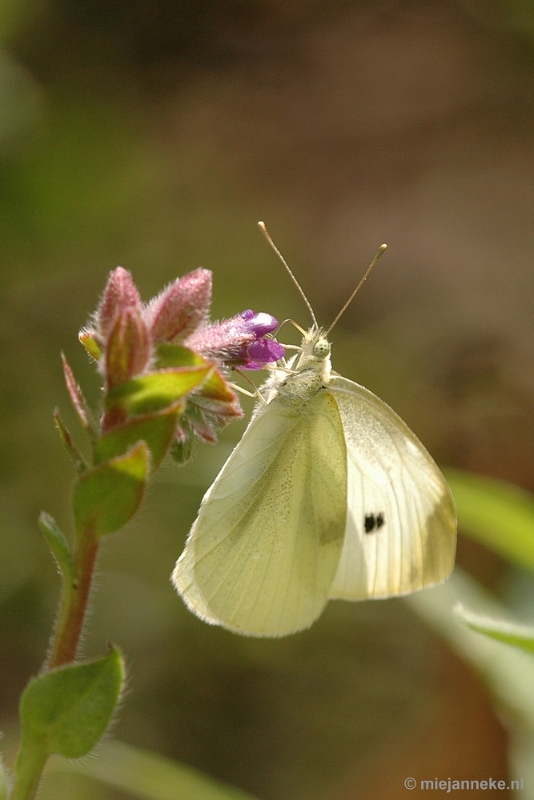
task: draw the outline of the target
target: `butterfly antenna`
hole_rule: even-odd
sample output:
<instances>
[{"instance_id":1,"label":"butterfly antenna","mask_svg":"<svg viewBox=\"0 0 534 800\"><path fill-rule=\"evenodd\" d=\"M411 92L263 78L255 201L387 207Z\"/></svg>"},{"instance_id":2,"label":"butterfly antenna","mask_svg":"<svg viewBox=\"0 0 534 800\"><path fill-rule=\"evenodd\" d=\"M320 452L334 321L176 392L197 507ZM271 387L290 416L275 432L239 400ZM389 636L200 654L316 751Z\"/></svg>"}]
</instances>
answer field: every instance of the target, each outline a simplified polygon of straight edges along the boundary
<instances>
[{"instance_id":1,"label":"butterfly antenna","mask_svg":"<svg viewBox=\"0 0 534 800\"><path fill-rule=\"evenodd\" d=\"M313 322L316 328L318 328L317 321L313 310L304 292L293 273L286 261L277 247L274 243L263 221L259 221L258 225L270 245L281 261L295 285L306 305L310 313Z\"/></svg>"},{"instance_id":2,"label":"butterfly antenna","mask_svg":"<svg viewBox=\"0 0 534 800\"><path fill-rule=\"evenodd\" d=\"M380 257L387 248L387 244L382 244L362 278L349 298L343 306L326 333L326 336L328 336L348 307L376 264Z\"/></svg>"}]
</instances>

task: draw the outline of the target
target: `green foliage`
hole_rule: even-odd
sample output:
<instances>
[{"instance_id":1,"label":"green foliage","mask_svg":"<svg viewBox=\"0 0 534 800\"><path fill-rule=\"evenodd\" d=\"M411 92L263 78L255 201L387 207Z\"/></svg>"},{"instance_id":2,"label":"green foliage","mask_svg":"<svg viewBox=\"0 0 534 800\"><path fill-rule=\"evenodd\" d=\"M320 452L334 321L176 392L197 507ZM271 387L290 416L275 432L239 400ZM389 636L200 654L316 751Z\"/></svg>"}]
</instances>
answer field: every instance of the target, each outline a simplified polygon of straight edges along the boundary
<instances>
[{"instance_id":1,"label":"green foliage","mask_svg":"<svg viewBox=\"0 0 534 800\"><path fill-rule=\"evenodd\" d=\"M54 421L60 438L73 462L78 473L84 472L87 468L87 464L83 456L75 444L69 431L64 424L58 411L56 410L54 414Z\"/></svg>"},{"instance_id":2,"label":"green foliage","mask_svg":"<svg viewBox=\"0 0 534 800\"><path fill-rule=\"evenodd\" d=\"M521 625L504 620L474 613L458 605L455 610L459 617L463 619L469 627L492 638L523 649L530 653L534 653L534 628L530 626Z\"/></svg>"},{"instance_id":3,"label":"green foliage","mask_svg":"<svg viewBox=\"0 0 534 800\"><path fill-rule=\"evenodd\" d=\"M144 442L140 442L125 455L113 458L89 470L79 477L75 483L73 493L73 505L77 532L79 536L91 530L96 537L114 532L124 526L131 518L139 506L144 494L149 468L149 450Z\"/></svg>"},{"instance_id":4,"label":"green foliage","mask_svg":"<svg viewBox=\"0 0 534 800\"><path fill-rule=\"evenodd\" d=\"M443 585L407 598L406 602L446 639L457 652L481 673L496 700L520 726L534 733L534 659L527 655L519 659L516 650L502 644L512 645L530 653L534 653L534 629L519 624L502 604L457 567L454 573ZM527 492L515 486L493 479L464 472L448 470L446 475L453 492L457 507L460 531L482 543L513 563L529 569L534 569L534 498Z\"/></svg>"},{"instance_id":5,"label":"green foliage","mask_svg":"<svg viewBox=\"0 0 534 800\"><path fill-rule=\"evenodd\" d=\"M82 330L79 335L79 339L81 343L85 348L90 357L96 362L98 362L102 355L102 350L95 337L88 331Z\"/></svg>"},{"instance_id":6,"label":"green foliage","mask_svg":"<svg viewBox=\"0 0 534 800\"><path fill-rule=\"evenodd\" d=\"M83 428L94 438L95 432L90 411L81 389L67 360L64 354L62 354L62 361L65 380L66 385L70 398L79 421ZM56 424L59 422L56 418ZM60 416L56 413L56 417Z\"/></svg>"},{"instance_id":7,"label":"green foliage","mask_svg":"<svg viewBox=\"0 0 534 800\"><path fill-rule=\"evenodd\" d=\"M15 768L16 783L11 800L25 800L35 795L44 763L50 754L56 753L68 758L78 758L90 752L107 730L119 701L124 681L124 668L122 656L116 647L108 655L80 664L73 663L43 673L29 683L22 695L20 703L22 738Z\"/></svg>"},{"instance_id":8,"label":"green foliage","mask_svg":"<svg viewBox=\"0 0 534 800\"><path fill-rule=\"evenodd\" d=\"M29 683L20 700L22 739L15 771L15 785L12 800L34 800L44 765L51 753L74 759L89 753L107 729L120 698L124 677L123 661L118 650L94 661L76 662L101 537L125 527L140 506L151 470L155 470L169 451L177 433L184 435L179 419L187 408L187 396L215 375L191 412L204 438L211 442L215 437L206 420L222 424L241 413L234 394L211 362L183 347L162 345L156 372L153 354L156 343L153 326L146 323L139 293L129 272L119 267L111 273L96 313L91 319L96 331L83 329L79 337L92 357L98 360L103 379L103 412L97 424L66 358L62 357L65 384L75 412L92 445L92 462L87 463L57 411L55 415L56 428L78 472L72 495L76 537L72 548L52 517L42 513L39 525L62 573L62 594L54 635L43 673ZM211 293L211 273L202 270L176 282L155 300L161 336L170 327L173 335L194 318L200 324L208 312ZM188 431L192 438L197 433L188 422ZM0 792L7 793L0 783Z\"/></svg>"},{"instance_id":9,"label":"green foliage","mask_svg":"<svg viewBox=\"0 0 534 800\"><path fill-rule=\"evenodd\" d=\"M433 628L468 663L482 676L498 706L506 711L506 718L525 730L534 733L534 659L526 653L519 655L516 649L508 646L488 635L481 635L468 627L463 619L453 612L459 601L464 608L474 609L487 617L504 618L512 616L499 601L457 566L452 576L444 583L428 591L416 593L404 601Z\"/></svg>"},{"instance_id":10,"label":"green foliage","mask_svg":"<svg viewBox=\"0 0 534 800\"><path fill-rule=\"evenodd\" d=\"M56 561L62 575L67 580L73 575L73 557L67 539L54 520L49 514L42 512L39 518L39 524L42 532Z\"/></svg>"},{"instance_id":11,"label":"green foliage","mask_svg":"<svg viewBox=\"0 0 534 800\"><path fill-rule=\"evenodd\" d=\"M119 650L113 647L108 655L89 661L68 665L42 674L31 681L23 693L20 705L22 728L22 749L31 745L49 754L56 753L68 758L78 758L90 752L108 728L120 698L125 674L122 656Z\"/></svg>"},{"instance_id":12,"label":"green foliage","mask_svg":"<svg viewBox=\"0 0 534 800\"><path fill-rule=\"evenodd\" d=\"M184 396L202 383L213 369L212 365L206 363L202 366L170 369L141 376L119 384L108 393L105 401L106 411L122 411L131 416L153 413L174 405L177 399Z\"/></svg>"},{"instance_id":13,"label":"green foliage","mask_svg":"<svg viewBox=\"0 0 534 800\"><path fill-rule=\"evenodd\" d=\"M115 456L124 454L128 449L141 440L145 442L150 450L151 458L150 468L152 472L158 468L169 450L175 433L178 417L183 405L181 400L173 405L161 411L135 418L101 436L96 443L94 453L95 464L98 464Z\"/></svg>"},{"instance_id":14,"label":"green foliage","mask_svg":"<svg viewBox=\"0 0 534 800\"><path fill-rule=\"evenodd\" d=\"M50 772L72 772L99 780L137 800L255 800L253 796L246 792L220 783L194 769L151 752L116 741L106 741L99 750L97 759L87 760L77 765L54 759L50 766Z\"/></svg>"},{"instance_id":15,"label":"green foliage","mask_svg":"<svg viewBox=\"0 0 534 800\"><path fill-rule=\"evenodd\" d=\"M156 343L156 357L158 368L164 368L201 366L205 363L203 358L193 351L183 346L166 343Z\"/></svg>"},{"instance_id":16,"label":"green foliage","mask_svg":"<svg viewBox=\"0 0 534 800\"><path fill-rule=\"evenodd\" d=\"M477 540L512 562L534 571L534 497L519 487L487 477L459 471L449 470L445 473L456 502L460 530Z\"/></svg>"}]
</instances>

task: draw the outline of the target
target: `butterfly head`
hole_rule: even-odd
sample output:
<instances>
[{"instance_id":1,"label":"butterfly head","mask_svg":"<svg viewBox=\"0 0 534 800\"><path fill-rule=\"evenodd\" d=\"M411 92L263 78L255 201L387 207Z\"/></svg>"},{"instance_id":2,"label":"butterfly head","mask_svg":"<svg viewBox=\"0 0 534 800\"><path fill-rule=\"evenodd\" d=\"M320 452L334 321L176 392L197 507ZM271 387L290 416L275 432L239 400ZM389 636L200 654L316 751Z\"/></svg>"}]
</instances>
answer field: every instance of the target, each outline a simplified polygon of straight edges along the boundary
<instances>
[{"instance_id":1,"label":"butterfly head","mask_svg":"<svg viewBox=\"0 0 534 800\"><path fill-rule=\"evenodd\" d=\"M310 368L320 371L322 373L329 373L330 367L330 358L331 346L323 330L314 326L304 334L301 347L301 351L296 366L297 371Z\"/></svg>"},{"instance_id":2,"label":"butterfly head","mask_svg":"<svg viewBox=\"0 0 534 800\"><path fill-rule=\"evenodd\" d=\"M304 333L301 346L301 354L300 361L306 363L323 361L329 357L331 352L331 346L324 330L314 325L308 331Z\"/></svg>"},{"instance_id":3,"label":"butterfly head","mask_svg":"<svg viewBox=\"0 0 534 800\"><path fill-rule=\"evenodd\" d=\"M324 334L320 330L317 335L312 342L312 352L313 356L319 360L322 360L330 355L331 349L330 343Z\"/></svg>"}]
</instances>

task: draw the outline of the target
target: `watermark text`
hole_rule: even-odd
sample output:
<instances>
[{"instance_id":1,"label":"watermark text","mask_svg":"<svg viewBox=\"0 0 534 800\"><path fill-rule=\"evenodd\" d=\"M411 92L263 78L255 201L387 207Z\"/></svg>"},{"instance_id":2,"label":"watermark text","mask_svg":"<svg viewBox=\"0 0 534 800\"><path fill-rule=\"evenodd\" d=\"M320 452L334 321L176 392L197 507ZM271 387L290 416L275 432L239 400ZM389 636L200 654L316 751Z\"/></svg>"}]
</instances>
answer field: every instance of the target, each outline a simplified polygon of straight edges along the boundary
<instances>
[{"instance_id":1,"label":"watermark text","mask_svg":"<svg viewBox=\"0 0 534 800\"><path fill-rule=\"evenodd\" d=\"M465 790L521 790L525 787L523 778L516 779L508 781L491 778L479 780L458 780L449 778L445 779L436 779L417 780L412 777L407 777L404 782L405 789L412 790L418 788L421 790L442 791L449 793L454 791Z\"/></svg>"}]
</instances>

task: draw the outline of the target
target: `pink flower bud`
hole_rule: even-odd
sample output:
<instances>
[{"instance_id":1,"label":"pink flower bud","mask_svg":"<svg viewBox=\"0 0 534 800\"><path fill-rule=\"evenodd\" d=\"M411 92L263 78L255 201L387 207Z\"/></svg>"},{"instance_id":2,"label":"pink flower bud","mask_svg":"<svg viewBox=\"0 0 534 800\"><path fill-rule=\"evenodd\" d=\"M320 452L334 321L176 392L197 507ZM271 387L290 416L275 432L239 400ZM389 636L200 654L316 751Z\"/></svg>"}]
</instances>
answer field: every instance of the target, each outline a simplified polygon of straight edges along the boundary
<instances>
[{"instance_id":1,"label":"pink flower bud","mask_svg":"<svg viewBox=\"0 0 534 800\"><path fill-rule=\"evenodd\" d=\"M103 343L107 337L113 323L118 312L126 308L134 308L140 311L142 306L140 296L129 271L121 267L118 267L110 273L107 284L103 293L95 316L96 332Z\"/></svg>"},{"instance_id":2,"label":"pink flower bud","mask_svg":"<svg viewBox=\"0 0 534 800\"><path fill-rule=\"evenodd\" d=\"M177 339L182 341L205 321L208 315L211 299L211 271L199 268L171 284L148 303L143 312L144 319L153 341L170 342Z\"/></svg>"},{"instance_id":3,"label":"pink flower bud","mask_svg":"<svg viewBox=\"0 0 534 800\"><path fill-rule=\"evenodd\" d=\"M107 340L105 354L105 375L108 390L113 387L143 372L149 364L151 355L151 341L145 324L138 308L127 307L120 310Z\"/></svg>"}]
</instances>

